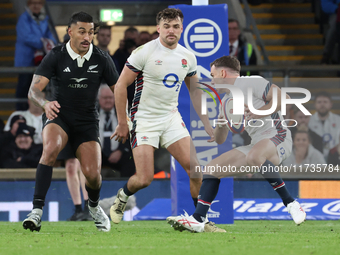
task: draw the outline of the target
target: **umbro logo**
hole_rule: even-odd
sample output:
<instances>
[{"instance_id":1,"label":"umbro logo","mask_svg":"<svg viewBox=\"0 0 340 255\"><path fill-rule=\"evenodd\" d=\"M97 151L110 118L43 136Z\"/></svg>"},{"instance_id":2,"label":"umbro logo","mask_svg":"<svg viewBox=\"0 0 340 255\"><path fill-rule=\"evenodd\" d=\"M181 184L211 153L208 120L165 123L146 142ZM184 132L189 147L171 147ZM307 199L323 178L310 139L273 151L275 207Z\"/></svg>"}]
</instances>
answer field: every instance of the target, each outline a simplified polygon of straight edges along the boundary
<instances>
[{"instance_id":1,"label":"umbro logo","mask_svg":"<svg viewBox=\"0 0 340 255\"><path fill-rule=\"evenodd\" d=\"M66 67L63 71L64 72L71 72L69 68L70 67Z\"/></svg>"},{"instance_id":2,"label":"umbro logo","mask_svg":"<svg viewBox=\"0 0 340 255\"><path fill-rule=\"evenodd\" d=\"M97 65L93 65L89 66L88 70L87 71L87 72L94 73L98 73L98 71L96 70L92 70L94 69L99 66L98 65L97 63Z\"/></svg>"},{"instance_id":3,"label":"umbro logo","mask_svg":"<svg viewBox=\"0 0 340 255\"><path fill-rule=\"evenodd\" d=\"M87 80L87 78L70 78L70 80L74 80L78 83L84 80Z\"/></svg>"}]
</instances>

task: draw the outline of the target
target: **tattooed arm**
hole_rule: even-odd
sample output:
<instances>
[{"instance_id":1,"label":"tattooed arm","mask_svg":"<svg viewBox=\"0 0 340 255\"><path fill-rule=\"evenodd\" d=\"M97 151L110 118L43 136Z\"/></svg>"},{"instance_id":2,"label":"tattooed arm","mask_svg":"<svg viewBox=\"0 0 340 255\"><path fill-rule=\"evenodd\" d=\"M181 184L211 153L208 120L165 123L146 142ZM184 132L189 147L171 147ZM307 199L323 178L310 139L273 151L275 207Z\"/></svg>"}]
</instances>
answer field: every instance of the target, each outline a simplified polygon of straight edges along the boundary
<instances>
[{"instance_id":1,"label":"tattooed arm","mask_svg":"<svg viewBox=\"0 0 340 255\"><path fill-rule=\"evenodd\" d=\"M48 119L52 120L58 116L57 114L59 111L60 106L58 102L57 101L53 101L51 102L45 99L44 93L42 92L49 82L49 81L50 80L43 76L39 75L34 75L33 78L29 91L28 95L28 99L32 101L35 105L42 107L45 110L46 116Z\"/></svg>"}]
</instances>

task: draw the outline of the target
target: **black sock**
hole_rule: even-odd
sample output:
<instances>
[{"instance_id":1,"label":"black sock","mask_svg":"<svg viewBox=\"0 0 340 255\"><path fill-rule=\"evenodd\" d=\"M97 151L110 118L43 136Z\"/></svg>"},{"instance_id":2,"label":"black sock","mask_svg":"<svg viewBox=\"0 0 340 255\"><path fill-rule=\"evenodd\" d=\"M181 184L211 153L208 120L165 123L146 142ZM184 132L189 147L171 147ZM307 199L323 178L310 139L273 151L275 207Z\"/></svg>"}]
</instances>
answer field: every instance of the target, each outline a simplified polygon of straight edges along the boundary
<instances>
[{"instance_id":1,"label":"black sock","mask_svg":"<svg viewBox=\"0 0 340 255\"><path fill-rule=\"evenodd\" d=\"M220 179L213 177L209 175L210 176L203 176L202 186L201 186L199 194L197 206L195 212L193 216L197 221L202 222L206 219L206 215L210 207L212 202L216 196L219 188L220 180Z\"/></svg>"},{"instance_id":2,"label":"black sock","mask_svg":"<svg viewBox=\"0 0 340 255\"><path fill-rule=\"evenodd\" d=\"M195 209L197 207L198 199L199 198L193 198L192 196L192 199L194 203Z\"/></svg>"},{"instance_id":3,"label":"black sock","mask_svg":"<svg viewBox=\"0 0 340 255\"><path fill-rule=\"evenodd\" d=\"M79 205L75 205L75 212L78 213L82 212L82 206L80 203Z\"/></svg>"},{"instance_id":4,"label":"black sock","mask_svg":"<svg viewBox=\"0 0 340 255\"><path fill-rule=\"evenodd\" d=\"M84 209L88 208L88 200L84 200Z\"/></svg>"},{"instance_id":5,"label":"black sock","mask_svg":"<svg viewBox=\"0 0 340 255\"><path fill-rule=\"evenodd\" d=\"M92 189L86 185L85 186L85 187L88 193L88 198L89 196L88 202L89 206L94 207L98 206L99 201L100 197L100 188L96 190Z\"/></svg>"},{"instance_id":6,"label":"black sock","mask_svg":"<svg viewBox=\"0 0 340 255\"><path fill-rule=\"evenodd\" d=\"M35 189L33 203L33 209L37 208L42 209L45 204L45 198L51 183L53 170L52 166L49 166L38 163L36 174Z\"/></svg>"},{"instance_id":7,"label":"black sock","mask_svg":"<svg viewBox=\"0 0 340 255\"><path fill-rule=\"evenodd\" d=\"M275 167L275 165L271 162L267 160L266 160L262 166L261 165L261 170L260 170L262 175L270 184L277 193L278 193L282 200L285 206L291 202L295 201L294 200L291 196L286 187L284 182L281 177L279 173L274 171ZM266 172L262 172L262 167L265 166L265 168L264 168Z\"/></svg>"},{"instance_id":8,"label":"black sock","mask_svg":"<svg viewBox=\"0 0 340 255\"><path fill-rule=\"evenodd\" d=\"M127 183L126 183L123 188L124 193L128 196L130 196L134 194L133 192L132 194L132 192L128 190Z\"/></svg>"}]
</instances>

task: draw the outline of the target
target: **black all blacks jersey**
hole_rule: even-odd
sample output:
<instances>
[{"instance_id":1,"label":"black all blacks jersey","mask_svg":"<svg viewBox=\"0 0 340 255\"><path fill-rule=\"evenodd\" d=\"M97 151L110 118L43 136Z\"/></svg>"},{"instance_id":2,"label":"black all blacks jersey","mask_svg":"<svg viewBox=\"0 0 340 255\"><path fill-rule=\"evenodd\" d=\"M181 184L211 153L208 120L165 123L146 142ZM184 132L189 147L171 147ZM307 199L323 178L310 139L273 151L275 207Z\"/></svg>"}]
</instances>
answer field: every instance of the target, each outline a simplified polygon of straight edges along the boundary
<instances>
[{"instance_id":1,"label":"black all blacks jersey","mask_svg":"<svg viewBox=\"0 0 340 255\"><path fill-rule=\"evenodd\" d=\"M101 83L105 82L110 86L116 84L119 75L111 58L108 53L103 51L94 45L93 50L89 60L85 60L82 67L78 67L77 59L72 59L68 52L65 44L53 48L48 55L46 55L34 74L43 76L49 79L53 88L52 101L57 101L61 105L59 116L76 121L96 121L98 118L98 113L96 109L96 102L99 88Z\"/></svg>"}]
</instances>

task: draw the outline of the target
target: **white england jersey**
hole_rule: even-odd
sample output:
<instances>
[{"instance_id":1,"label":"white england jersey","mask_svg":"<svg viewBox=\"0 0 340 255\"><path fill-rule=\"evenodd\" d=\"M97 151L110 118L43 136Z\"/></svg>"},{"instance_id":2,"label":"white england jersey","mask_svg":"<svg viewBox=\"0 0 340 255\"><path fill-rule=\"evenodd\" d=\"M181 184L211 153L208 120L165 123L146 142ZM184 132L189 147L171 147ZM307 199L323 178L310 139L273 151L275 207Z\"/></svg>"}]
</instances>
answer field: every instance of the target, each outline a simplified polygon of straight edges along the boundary
<instances>
[{"instance_id":1,"label":"white england jersey","mask_svg":"<svg viewBox=\"0 0 340 255\"><path fill-rule=\"evenodd\" d=\"M247 132L252 139L264 136L267 136L274 133L275 135L271 139L275 144L276 146L284 141L287 136L291 136L290 132L287 128L282 125L282 120L284 120L279 110L278 112L272 114L256 120L252 120L246 121L245 131ZM236 78L234 86L240 88L244 96L245 100L244 99L245 104L249 105L248 98L248 88L252 88L252 103L254 108L258 109L262 107L266 104L265 100L272 84L267 80L260 76L243 76ZM233 95L227 94L222 98L222 103ZM220 113L222 109L220 105Z\"/></svg>"},{"instance_id":2,"label":"white england jersey","mask_svg":"<svg viewBox=\"0 0 340 255\"><path fill-rule=\"evenodd\" d=\"M163 46L158 38L143 45L133 51L127 61L126 66L138 74L136 81L135 93L130 113L131 121L142 119L149 120L164 120L168 118L171 113L177 112L178 97L184 77L196 75L197 64L196 57L192 53L182 46L178 44L175 49L170 49Z\"/></svg>"},{"instance_id":3,"label":"white england jersey","mask_svg":"<svg viewBox=\"0 0 340 255\"><path fill-rule=\"evenodd\" d=\"M319 113L316 113L312 115L308 124L310 129L323 138L323 153L325 158L327 158L330 149L331 149L336 146L339 142L340 128L340 116L329 111L329 115L327 119L323 122L319 119L318 114Z\"/></svg>"}]
</instances>

